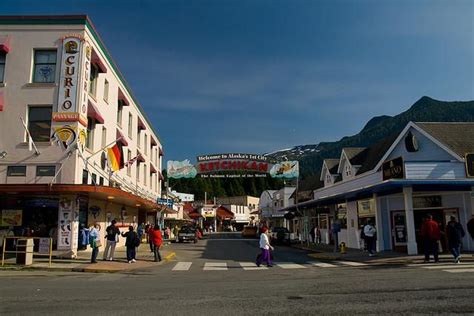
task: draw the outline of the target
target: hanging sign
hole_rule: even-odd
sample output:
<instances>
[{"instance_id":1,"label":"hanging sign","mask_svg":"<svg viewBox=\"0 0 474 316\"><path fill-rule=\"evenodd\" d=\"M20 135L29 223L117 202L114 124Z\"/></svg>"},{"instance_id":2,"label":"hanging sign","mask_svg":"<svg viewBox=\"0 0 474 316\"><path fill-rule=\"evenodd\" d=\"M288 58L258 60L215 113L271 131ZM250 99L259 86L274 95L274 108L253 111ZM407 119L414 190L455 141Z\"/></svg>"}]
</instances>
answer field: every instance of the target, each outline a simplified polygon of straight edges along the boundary
<instances>
[{"instance_id":1,"label":"hanging sign","mask_svg":"<svg viewBox=\"0 0 474 316\"><path fill-rule=\"evenodd\" d=\"M275 163L270 162L266 156L253 154L216 154L214 155L205 155L197 157L197 162L194 166L189 160L179 161L168 161L167 166L167 173L169 178L193 178L198 175L203 178L241 178L266 177L268 173L273 178L296 178L299 174L299 165L298 161L286 161Z\"/></svg>"}]
</instances>

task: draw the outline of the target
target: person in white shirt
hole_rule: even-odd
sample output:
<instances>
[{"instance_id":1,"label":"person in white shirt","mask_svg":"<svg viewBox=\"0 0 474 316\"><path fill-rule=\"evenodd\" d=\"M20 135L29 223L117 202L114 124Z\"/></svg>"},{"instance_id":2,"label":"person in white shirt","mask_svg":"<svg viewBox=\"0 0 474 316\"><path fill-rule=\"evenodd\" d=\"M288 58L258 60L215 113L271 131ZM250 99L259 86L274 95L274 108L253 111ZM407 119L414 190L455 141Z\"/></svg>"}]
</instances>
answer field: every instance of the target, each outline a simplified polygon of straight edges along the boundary
<instances>
[{"instance_id":1,"label":"person in white shirt","mask_svg":"<svg viewBox=\"0 0 474 316\"><path fill-rule=\"evenodd\" d=\"M374 226L372 225L372 221L369 219L363 229L365 237L365 240L368 252L371 257L375 255L376 247L375 243L376 239L376 230Z\"/></svg>"},{"instance_id":2,"label":"person in white shirt","mask_svg":"<svg viewBox=\"0 0 474 316\"><path fill-rule=\"evenodd\" d=\"M272 267L271 257L270 250L271 250L275 249L270 245L269 239L267 234L268 230L267 227L263 227L262 230L260 237L259 245L261 250L261 253L257 258L256 264L259 268L262 263L263 262L267 262L266 263L268 267Z\"/></svg>"}]
</instances>

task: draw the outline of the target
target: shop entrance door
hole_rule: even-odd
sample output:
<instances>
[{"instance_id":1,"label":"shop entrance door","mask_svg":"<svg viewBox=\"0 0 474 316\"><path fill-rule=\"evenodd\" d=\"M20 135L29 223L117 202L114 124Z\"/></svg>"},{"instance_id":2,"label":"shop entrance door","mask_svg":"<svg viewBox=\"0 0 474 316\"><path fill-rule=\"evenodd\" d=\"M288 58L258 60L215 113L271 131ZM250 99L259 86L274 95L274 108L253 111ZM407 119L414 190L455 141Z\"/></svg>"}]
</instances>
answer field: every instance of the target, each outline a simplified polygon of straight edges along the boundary
<instances>
[{"instance_id":1,"label":"shop entrance door","mask_svg":"<svg viewBox=\"0 0 474 316\"><path fill-rule=\"evenodd\" d=\"M391 223L392 231L391 230L393 250L401 252L407 252L407 238L406 219L404 211L391 211Z\"/></svg>"},{"instance_id":2,"label":"shop entrance door","mask_svg":"<svg viewBox=\"0 0 474 316\"><path fill-rule=\"evenodd\" d=\"M434 221L438 222L441 233L441 245L443 252L448 252L447 243L445 233L445 228L450 219L450 216L455 216L458 220L458 214L459 212L457 208L444 209L440 208L438 209L432 209L414 210L414 215L416 235L416 239L419 253L423 253L423 240L420 233L422 224L425 217L429 214L431 214Z\"/></svg>"}]
</instances>

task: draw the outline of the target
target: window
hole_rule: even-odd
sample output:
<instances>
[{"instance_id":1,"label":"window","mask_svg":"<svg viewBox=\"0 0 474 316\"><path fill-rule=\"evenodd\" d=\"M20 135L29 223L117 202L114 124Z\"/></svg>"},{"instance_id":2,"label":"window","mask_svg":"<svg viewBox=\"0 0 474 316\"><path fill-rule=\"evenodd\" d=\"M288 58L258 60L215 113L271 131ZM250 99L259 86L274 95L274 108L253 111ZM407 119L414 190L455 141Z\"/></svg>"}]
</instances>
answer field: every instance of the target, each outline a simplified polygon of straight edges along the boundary
<instances>
[{"instance_id":1,"label":"window","mask_svg":"<svg viewBox=\"0 0 474 316\"><path fill-rule=\"evenodd\" d=\"M83 171L82 178L82 184L88 184L88 171L84 169Z\"/></svg>"},{"instance_id":2,"label":"window","mask_svg":"<svg viewBox=\"0 0 474 316\"><path fill-rule=\"evenodd\" d=\"M103 125L102 130L101 147L104 148L107 144L107 130Z\"/></svg>"},{"instance_id":3,"label":"window","mask_svg":"<svg viewBox=\"0 0 474 316\"><path fill-rule=\"evenodd\" d=\"M136 167L136 172L137 182L141 181L140 180L140 164L141 163L137 162Z\"/></svg>"},{"instance_id":4,"label":"window","mask_svg":"<svg viewBox=\"0 0 474 316\"><path fill-rule=\"evenodd\" d=\"M143 166L143 172L144 176L143 180L144 179L143 181L145 186L147 185L147 167L145 163Z\"/></svg>"},{"instance_id":5,"label":"window","mask_svg":"<svg viewBox=\"0 0 474 316\"><path fill-rule=\"evenodd\" d=\"M132 139L133 127L133 117L131 113L129 113L128 128L128 135L130 139Z\"/></svg>"},{"instance_id":6,"label":"window","mask_svg":"<svg viewBox=\"0 0 474 316\"><path fill-rule=\"evenodd\" d=\"M54 83L55 81L56 64L57 54L56 50L35 50L34 55L33 83Z\"/></svg>"},{"instance_id":7,"label":"window","mask_svg":"<svg viewBox=\"0 0 474 316\"><path fill-rule=\"evenodd\" d=\"M91 176L92 184L96 185L97 183L97 175L93 173L92 175L91 173Z\"/></svg>"},{"instance_id":8,"label":"window","mask_svg":"<svg viewBox=\"0 0 474 316\"><path fill-rule=\"evenodd\" d=\"M127 152L127 175L130 176L131 176L131 167L130 163L129 163L132 158L131 157L131 152L129 149Z\"/></svg>"},{"instance_id":9,"label":"window","mask_svg":"<svg viewBox=\"0 0 474 316\"><path fill-rule=\"evenodd\" d=\"M148 142L147 138L147 134L145 134L144 137L144 147L145 155L147 155L148 151L147 142Z\"/></svg>"},{"instance_id":10,"label":"window","mask_svg":"<svg viewBox=\"0 0 474 316\"><path fill-rule=\"evenodd\" d=\"M123 102L122 100L118 100L117 118L117 122L118 126L122 127L122 122L123 106Z\"/></svg>"},{"instance_id":11,"label":"window","mask_svg":"<svg viewBox=\"0 0 474 316\"><path fill-rule=\"evenodd\" d=\"M99 71L99 69L97 65L93 64L91 65L90 78L89 89L89 93L94 97L96 96L97 86L97 82Z\"/></svg>"},{"instance_id":12,"label":"window","mask_svg":"<svg viewBox=\"0 0 474 316\"><path fill-rule=\"evenodd\" d=\"M138 129L137 136L137 144L138 148L141 148L141 129Z\"/></svg>"},{"instance_id":13,"label":"window","mask_svg":"<svg viewBox=\"0 0 474 316\"><path fill-rule=\"evenodd\" d=\"M36 176L40 177L45 176L55 176L56 169L55 166L37 166L36 171Z\"/></svg>"},{"instance_id":14,"label":"window","mask_svg":"<svg viewBox=\"0 0 474 316\"><path fill-rule=\"evenodd\" d=\"M4 75L6 59L6 54L1 52L0 53L0 83L3 83L4 81Z\"/></svg>"},{"instance_id":15,"label":"window","mask_svg":"<svg viewBox=\"0 0 474 316\"><path fill-rule=\"evenodd\" d=\"M100 186L104 186L104 178L103 177L99 177L99 184Z\"/></svg>"},{"instance_id":16,"label":"window","mask_svg":"<svg viewBox=\"0 0 474 316\"><path fill-rule=\"evenodd\" d=\"M39 107L33 106L28 107L28 129L34 142L49 142L50 140L51 126L52 106L43 106Z\"/></svg>"},{"instance_id":17,"label":"window","mask_svg":"<svg viewBox=\"0 0 474 316\"><path fill-rule=\"evenodd\" d=\"M26 166L8 166L7 169L7 176L16 177L22 177L26 176Z\"/></svg>"},{"instance_id":18,"label":"window","mask_svg":"<svg viewBox=\"0 0 474 316\"><path fill-rule=\"evenodd\" d=\"M104 91L103 98L106 103L108 103L109 91L109 84L108 80L105 79L104 86Z\"/></svg>"},{"instance_id":19,"label":"window","mask_svg":"<svg viewBox=\"0 0 474 316\"><path fill-rule=\"evenodd\" d=\"M348 164L347 166L346 164L345 169L346 176L350 176L351 174L351 168Z\"/></svg>"},{"instance_id":20,"label":"window","mask_svg":"<svg viewBox=\"0 0 474 316\"><path fill-rule=\"evenodd\" d=\"M88 121L87 130L86 147L91 150L93 150L94 146L94 142L95 126L96 126L95 121L94 119L89 118Z\"/></svg>"}]
</instances>

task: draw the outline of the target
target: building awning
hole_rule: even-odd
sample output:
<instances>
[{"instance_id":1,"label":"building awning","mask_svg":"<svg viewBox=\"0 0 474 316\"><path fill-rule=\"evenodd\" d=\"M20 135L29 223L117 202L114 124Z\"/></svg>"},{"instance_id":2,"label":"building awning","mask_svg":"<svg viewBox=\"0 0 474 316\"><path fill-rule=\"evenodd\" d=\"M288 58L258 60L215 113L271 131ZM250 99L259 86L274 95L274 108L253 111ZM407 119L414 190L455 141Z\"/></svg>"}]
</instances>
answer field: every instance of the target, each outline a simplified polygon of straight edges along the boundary
<instances>
[{"instance_id":1,"label":"building awning","mask_svg":"<svg viewBox=\"0 0 474 316\"><path fill-rule=\"evenodd\" d=\"M163 156L164 154L164 152L161 146L159 149L159 156Z\"/></svg>"},{"instance_id":2,"label":"building awning","mask_svg":"<svg viewBox=\"0 0 474 316\"><path fill-rule=\"evenodd\" d=\"M93 50L91 58L91 63L95 65L99 68L99 72L102 73L107 73L107 68L101 58L100 58L95 50Z\"/></svg>"},{"instance_id":3,"label":"building awning","mask_svg":"<svg viewBox=\"0 0 474 316\"><path fill-rule=\"evenodd\" d=\"M140 162L144 162L146 161L143 155L138 151L137 150L138 155L137 153L137 162L142 163Z\"/></svg>"},{"instance_id":4,"label":"building awning","mask_svg":"<svg viewBox=\"0 0 474 316\"><path fill-rule=\"evenodd\" d=\"M11 37L10 35L6 35L4 36L0 36L0 52L8 53L10 50L10 41Z\"/></svg>"},{"instance_id":5,"label":"building awning","mask_svg":"<svg viewBox=\"0 0 474 316\"><path fill-rule=\"evenodd\" d=\"M118 204L130 207L137 207L146 210L154 210L160 207L156 202L146 199L134 194L115 187L89 185L55 184L51 185L47 184L0 184L0 195L13 195L18 197L28 195L50 195L54 196L69 195L80 195L95 199L112 202Z\"/></svg>"},{"instance_id":6,"label":"building awning","mask_svg":"<svg viewBox=\"0 0 474 316\"><path fill-rule=\"evenodd\" d=\"M165 181L163 174L159 171L159 178L161 181Z\"/></svg>"},{"instance_id":7,"label":"building awning","mask_svg":"<svg viewBox=\"0 0 474 316\"><path fill-rule=\"evenodd\" d=\"M4 107L4 92L2 91L0 91L0 111L3 111Z\"/></svg>"},{"instance_id":8,"label":"building awning","mask_svg":"<svg viewBox=\"0 0 474 316\"><path fill-rule=\"evenodd\" d=\"M104 119L100 112L99 111L96 105L94 105L89 99L88 106L87 116L96 120L99 124L103 124L104 123Z\"/></svg>"},{"instance_id":9,"label":"building awning","mask_svg":"<svg viewBox=\"0 0 474 316\"><path fill-rule=\"evenodd\" d=\"M142 130L146 130L146 127L143 121L139 116L138 119L138 129Z\"/></svg>"},{"instance_id":10,"label":"building awning","mask_svg":"<svg viewBox=\"0 0 474 316\"><path fill-rule=\"evenodd\" d=\"M150 173L157 173L157 171L153 164L150 164Z\"/></svg>"},{"instance_id":11,"label":"building awning","mask_svg":"<svg viewBox=\"0 0 474 316\"><path fill-rule=\"evenodd\" d=\"M188 216L192 219L197 219L203 217L200 213L199 215L199 212L195 211L188 213Z\"/></svg>"},{"instance_id":12,"label":"building awning","mask_svg":"<svg viewBox=\"0 0 474 316\"><path fill-rule=\"evenodd\" d=\"M118 92L118 100L121 101L121 105L124 106L129 106L130 104L127 99L125 95L121 89L119 87Z\"/></svg>"},{"instance_id":13,"label":"building awning","mask_svg":"<svg viewBox=\"0 0 474 316\"><path fill-rule=\"evenodd\" d=\"M222 220L230 220L234 218L234 214L229 210L226 208L222 206L221 206L219 207L218 207L216 212L218 217Z\"/></svg>"},{"instance_id":14,"label":"building awning","mask_svg":"<svg viewBox=\"0 0 474 316\"><path fill-rule=\"evenodd\" d=\"M152 148L153 146L157 146L157 141L152 137L151 138L150 140L151 144Z\"/></svg>"},{"instance_id":15,"label":"building awning","mask_svg":"<svg viewBox=\"0 0 474 316\"><path fill-rule=\"evenodd\" d=\"M116 138L120 140L118 141L124 146L128 146L128 143L125 137L122 132L118 129L116 129Z\"/></svg>"}]
</instances>

